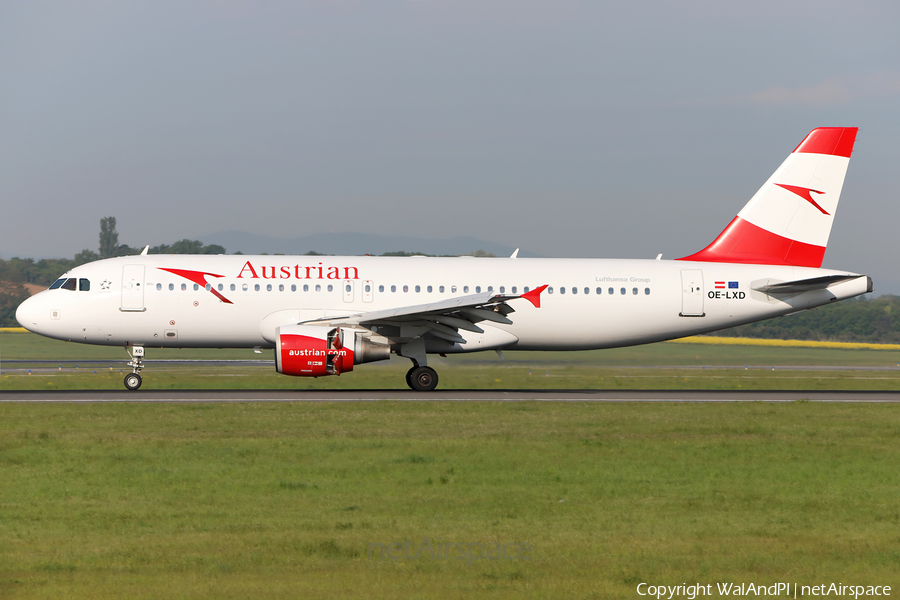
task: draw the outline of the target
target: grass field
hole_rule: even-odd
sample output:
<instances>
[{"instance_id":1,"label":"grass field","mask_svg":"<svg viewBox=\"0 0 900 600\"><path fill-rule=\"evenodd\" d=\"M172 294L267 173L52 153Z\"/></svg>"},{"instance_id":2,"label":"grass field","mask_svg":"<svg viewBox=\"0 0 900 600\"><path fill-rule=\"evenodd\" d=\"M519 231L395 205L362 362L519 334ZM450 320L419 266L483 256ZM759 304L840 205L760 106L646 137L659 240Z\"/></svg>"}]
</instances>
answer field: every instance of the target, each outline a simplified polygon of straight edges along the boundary
<instances>
[{"instance_id":1,"label":"grass field","mask_svg":"<svg viewBox=\"0 0 900 600\"><path fill-rule=\"evenodd\" d=\"M385 401L365 403L107 404L90 405L0 404L0 598L395 598L635 598L637 584L796 582L804 586L833 582L900 587L900 414L894 405L785 404L398 403ZM491 353L435 359L443 388L898 389L900 352L892 350L665 344L605 351L566 353L507 353L504 362ZM148 350L147 388L402 388L407 360L364 366L345 376L312 380L279 376L271 366L200 367L151 362L155 359L255 359L251 350ZM60 343L25 333L0 332L0 360L36 361L3 365L0 389L120 389L123 350ZM801 370L813 366L854 367L846 370Z\"/></svg>"},{"instance_id":2,"label":"grass field","mask_svg":"<svg viewBox=\"0 0 900 600\"><path fill-rule=\"evenodd\" d=\"M439 371L441 389L804 389L875 390L900 389L900 350L889 350L690 343L664 343L645 346L585 352L505 352L503 361L493 352L430 358L429 364ZM277 375L272 364L256 366L189 366L168 364L159 360L178 359L252 360L273 358L270 350L258 355L249 350L151 349L147 349L148 368L144 371L146 389L210 389L219 388L294 389L405 389L404 376L410 361L397 357L386 363L362 365L344 376L315 379L296 378ZM73 344L51 340L28 333L0 333L0 360L35 361L22 363L4 363L0 389L121 389L127 355L123 349ZM811 366L855 368L851 370L805 370ZM49 360L58 361L55 365L37 362Z\"/></svg>"},{"instance_id":3,"label":"grass field","mask_svg":"<svg viewBox=\"0 0 900 600\"><path fill-rule=\"evenodd\" d=\"M19 598L389 598L634 598L637 583L667 584L733 582L815 584L833 582L900 585L900 414L894 405L770 404L392 403L355 404L0 405L0 596ZM458 559L498 544L514 544L513 558ZM459 543L445 555L415 554L427 537L434 548ZM410 541L412 551L396 545L393 559L378 549Z\"/></svg>"}]
</instances>

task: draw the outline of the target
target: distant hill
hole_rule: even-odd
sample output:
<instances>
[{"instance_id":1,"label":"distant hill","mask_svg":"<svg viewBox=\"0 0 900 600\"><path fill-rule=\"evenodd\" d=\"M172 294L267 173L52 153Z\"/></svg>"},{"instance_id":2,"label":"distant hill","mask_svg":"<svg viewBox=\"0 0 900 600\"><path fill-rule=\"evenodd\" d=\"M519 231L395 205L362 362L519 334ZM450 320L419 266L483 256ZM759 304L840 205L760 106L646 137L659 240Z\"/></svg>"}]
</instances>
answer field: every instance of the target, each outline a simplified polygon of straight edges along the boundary
<instances>
[{"instance_id":1,"label":"distant hill","mask_svg":"<svg viewBox=\"0 0 900 600\"><path fill-rule=\"evenodd\" d=\"M479 250L499 256L509 256L516 248L502 244L470 237L456 237L448 239L389 236L348 232L340 233L320 233L292 238L279 238L238 231L227 231L198 237L205 244L215 244L225 247L228 253L241 252L245 254L303 254L312 251L324 254L341 255L379 255L389 252L405 251L434 255L451 255L470 254ZM521 251L519 257L537 257L537 254Z\"/></svg>"}]
</instances>

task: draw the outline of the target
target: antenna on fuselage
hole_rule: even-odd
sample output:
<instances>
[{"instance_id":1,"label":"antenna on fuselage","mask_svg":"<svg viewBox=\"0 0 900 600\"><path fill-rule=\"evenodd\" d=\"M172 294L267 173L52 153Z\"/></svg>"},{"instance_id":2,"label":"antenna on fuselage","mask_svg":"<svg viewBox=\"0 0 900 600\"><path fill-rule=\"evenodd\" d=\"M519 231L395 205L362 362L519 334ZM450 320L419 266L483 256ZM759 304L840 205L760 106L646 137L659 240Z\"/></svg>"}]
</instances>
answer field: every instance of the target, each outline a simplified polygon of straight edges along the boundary
<instances>
[{"instance_id":1,"label":"antenna on fuselage","mask_svg":"<svg viewBox=\"0 0 900 600\"><path fill-rule=\"evenodd\" d=\"M147 255L149 250L150 245L146 245L142 251L141 251L140 255Z\"/></svg>"}]
</instances>

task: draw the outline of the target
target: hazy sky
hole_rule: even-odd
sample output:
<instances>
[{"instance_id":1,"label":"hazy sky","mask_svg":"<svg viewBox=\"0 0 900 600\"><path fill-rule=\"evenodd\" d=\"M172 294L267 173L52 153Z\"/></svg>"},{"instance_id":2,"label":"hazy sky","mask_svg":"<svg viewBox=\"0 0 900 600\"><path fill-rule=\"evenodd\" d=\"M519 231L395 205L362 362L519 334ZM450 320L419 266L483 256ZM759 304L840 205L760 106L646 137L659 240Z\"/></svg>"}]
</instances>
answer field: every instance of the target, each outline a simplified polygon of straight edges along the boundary
<instances>
[{"instance_id":1,"label":"hazy sky","mask_svg":"<svg viewBox=\"0 0 900 600\"><path fill-rule=\"evenodd\" d=\"M0 256L71 256L83 248L97 249L100 217L117 216L121 243L154 245L234 229L286 238L329 230L434 237L473 235L550 256L674 258L695 252L713 239L807 133L816 126L857 126L861 128L823 266L873 275L877 292L900 293L898 175L900 167L900 6L896 1L586 2L516 0L267 2L233 1L3 1L0 13Z\"/></svg>"}]
</instances>

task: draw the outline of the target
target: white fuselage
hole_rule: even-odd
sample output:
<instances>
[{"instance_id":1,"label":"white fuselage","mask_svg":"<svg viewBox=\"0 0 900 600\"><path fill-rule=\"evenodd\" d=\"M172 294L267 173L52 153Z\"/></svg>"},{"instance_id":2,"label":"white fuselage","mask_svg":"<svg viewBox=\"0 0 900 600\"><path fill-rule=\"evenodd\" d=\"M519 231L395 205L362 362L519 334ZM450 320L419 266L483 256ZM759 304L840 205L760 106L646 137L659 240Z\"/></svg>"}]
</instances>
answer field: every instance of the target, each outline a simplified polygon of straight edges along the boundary
<instances>
[{"instance_id":1,"label":"white fuselage","mask_svg":"<svg viewBox=\"0 0 900 600\"><path fill-rule=\"evenodd\" d=\"M89 344L158 347L273 347L276 327L313 320L427 303L488 290L513 296L546 284L551 286L540 295L540 309L523 299L510 299L512 325L487 323L480 342L454 346L450 351L464 352L496 348L527 350L573 350L607 348L655 342L716 330L802 310L866 293L870 284L864 276L823 289L775 297L752 289L770 283L848 274L842 271L801 267L657 260L483 258L195 255L140 255L103 260L77 267L61 277L89 280L89 290L49 289L24 302L16 313L20 323L31 331L53 338Z\"/></svg>"}]
</instances>

